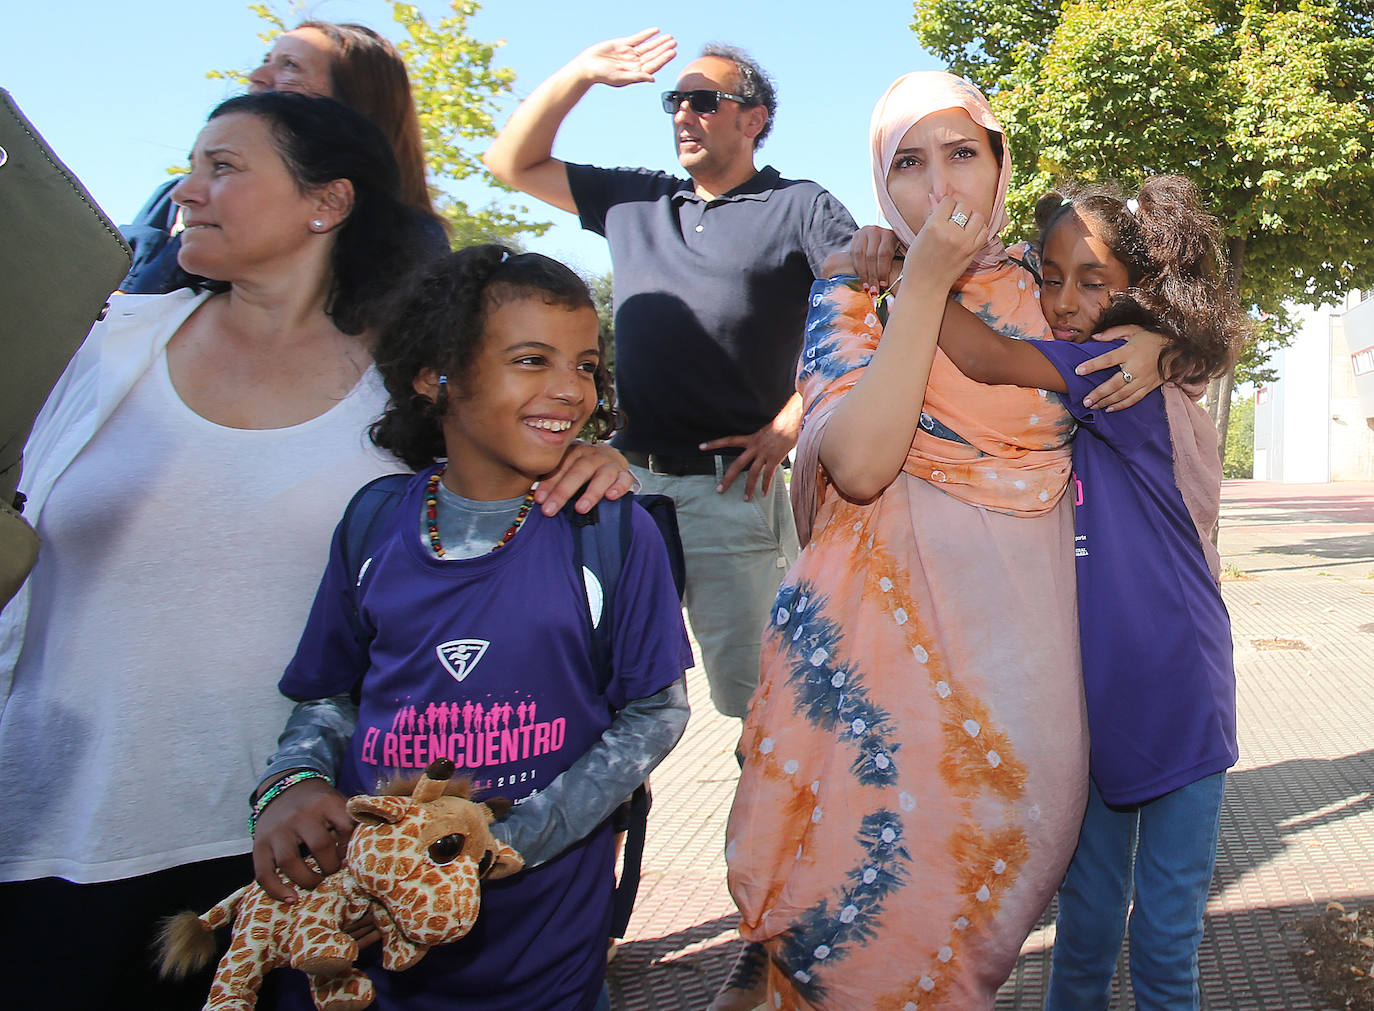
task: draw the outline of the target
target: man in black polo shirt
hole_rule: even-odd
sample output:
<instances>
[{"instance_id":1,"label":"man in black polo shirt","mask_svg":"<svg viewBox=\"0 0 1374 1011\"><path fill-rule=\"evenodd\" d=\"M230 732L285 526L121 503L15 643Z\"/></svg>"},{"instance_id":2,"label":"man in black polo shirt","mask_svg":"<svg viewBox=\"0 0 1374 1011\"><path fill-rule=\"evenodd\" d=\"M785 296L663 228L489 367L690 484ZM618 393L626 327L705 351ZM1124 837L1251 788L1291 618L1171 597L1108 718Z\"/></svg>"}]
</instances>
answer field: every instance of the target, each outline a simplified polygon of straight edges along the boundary
<instances>
[{"instance_id":1,"label":"man in black polo shirt","mask_svg":"<svg viewBox=\"0 0 1374 1011\"><path fill-rule=\"evenodd\" d=\"M614 438L646 491L667 493L676 501L687 561L686 602L718 711L742 717L757 681L760 639L777 586L799 549L780 464L796 442L802 406L793 386L811 285L828 253L846 247L856 225L839 201L815 183L782 179L774 168L756 169L753 153L769 131L776 102L773 85L755 62L735 47L710 45L661 99L673 122L678 158L690 179L647 170L603 169L552 158L553 141L564 118L592 85L645 83L675 55L675 40L650 30L592 46L540 85L516 111L484 158L489 170L507 184L579 216L583 226L608 238L614 271L617 392L628 423Z\"/></svg>"}]
</instances>

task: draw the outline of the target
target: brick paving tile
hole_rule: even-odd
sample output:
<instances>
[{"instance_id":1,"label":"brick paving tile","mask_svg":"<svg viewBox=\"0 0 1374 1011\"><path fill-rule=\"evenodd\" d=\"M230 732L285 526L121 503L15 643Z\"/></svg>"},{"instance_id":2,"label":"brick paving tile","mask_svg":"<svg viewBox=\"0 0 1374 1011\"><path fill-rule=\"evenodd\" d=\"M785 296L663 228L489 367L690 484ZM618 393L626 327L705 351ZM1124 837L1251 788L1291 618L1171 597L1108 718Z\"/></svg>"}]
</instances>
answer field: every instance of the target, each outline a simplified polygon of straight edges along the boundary
<instances>
[{"instance_id":1,"label":"brick paving tile","mask_svg":"<svg viewBox=\"0 0 1374 1011\"><path fill-rule=\"evenodd\" d=\"M1306 1011L1317 1007L1293 971L1294 923L1334 899L1350 904L1374 901L1374 628L1374 483L1288 486L1261 482L1225 483L1220 543L1224 564L1250 577L1224 581L1223 594L1232 617L1238 685L1241 759L1229 777L1217 863L1200 960L1206 1006L1214 1011ZM655 798L638 907L608 975L614 1008L624 1011L703 1011L728 972L739 946L735 912L725 884L724 831L737 770L733 754L740 723L714 713L699 667L688 675L694 713L682 742L652 778ZM998 1011L1040 1008L1053 942L1052 907L1026 943L1016 969L999 994ZM1113 987L1112 1011L1134 1008L1123 990L1129 963L1124 951Z\"/></svg>"}]
</instances>

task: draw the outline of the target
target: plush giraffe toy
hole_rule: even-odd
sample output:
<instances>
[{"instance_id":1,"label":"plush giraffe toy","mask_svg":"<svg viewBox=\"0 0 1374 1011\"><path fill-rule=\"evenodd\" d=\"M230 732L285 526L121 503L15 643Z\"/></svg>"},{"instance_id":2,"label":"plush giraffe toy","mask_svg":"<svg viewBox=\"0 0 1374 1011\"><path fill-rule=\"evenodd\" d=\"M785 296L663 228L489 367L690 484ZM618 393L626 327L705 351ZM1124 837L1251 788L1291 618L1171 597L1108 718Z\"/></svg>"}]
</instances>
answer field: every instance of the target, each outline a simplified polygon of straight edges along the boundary
<instances>
[{"instance_id":1,"label":"plush giraffe toy","mask_svg":"<svg viewBox=\"0 0 1374 1011\"><path fill-rule=\"evenodd\" d=\"M453 763L441 758L430 765L408 795L358 796L348 800L348 811L360 823L350 837L344 865L292 905L273 899L255 882L239 890L202 916L185 912L167 921L162 934L162 970L165 977L185 976L204 965L214 953L213 930L233 920L233 939L217 970L204 1011L249 1011L254 1008L264 974L286 964L309 973L314 1002L321 1011L360 1011L374 1002L373 983L353 965L359 950L342 926L371 911L382 935L382 965L400 971L417 963L432 946L462 938L471 928L480 910L480 880L510 876L524 867L520 855L491 835L492 809L468 799L469 783L452 780Z\"/></svg>"}]
</instances>

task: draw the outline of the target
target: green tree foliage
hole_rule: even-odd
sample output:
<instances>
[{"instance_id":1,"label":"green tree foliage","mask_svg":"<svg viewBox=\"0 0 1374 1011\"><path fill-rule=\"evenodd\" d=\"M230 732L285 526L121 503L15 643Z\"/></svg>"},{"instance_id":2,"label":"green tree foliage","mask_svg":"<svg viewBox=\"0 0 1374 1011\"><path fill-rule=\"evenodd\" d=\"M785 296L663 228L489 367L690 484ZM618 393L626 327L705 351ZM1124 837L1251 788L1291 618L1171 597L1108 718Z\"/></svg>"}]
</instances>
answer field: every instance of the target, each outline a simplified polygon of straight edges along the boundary
<instances>
[{"instance_id":1,"label":"green tree foliage","mask_svg":"<svg viewBox=\"0 0 1374 1011\"><path fill-rule=\"evenodd\" d=\"M584 278L588 283L599 320L599 333L604 351L607 371L613 382L615 374L613 274L609 271L592 275Z\"/></svg>"},{"instance_id":2,"label":"green tree foliage","mask_svg":"<svg viewBox=\"0 0 1374 1011\"><path fill-rule=\"evenodd\" d=\"M1195 179L1226 232L1233 287L1264 321L1235 374L1240 379L1265 379L1268 353L1287 339L1285 302L1314 303L1336 299L1350 289L1374 287L1374 246L1368 231L1374 216L1374 7L1358 0L916 0L913 29L922 43L988 92L1007 129L1016 164L1008 210L1026 233L1035 196L1069 178L1137 184L1147 174L1175 172ZM1219 430L1226 431L1231 376L1215 389Z\"/></svg>"},{"instance_id":3,"label":"green tree foliage","mask_svg":"<svg viewBox=\"0 0 1374 1011\"><path fill-rule=\"evenodd\" d=\"M462 181L476 176L503 190L487 173L480 160L480 143L496 136L492 112L510 92L516 75L508 68L493 65L499 43L484 43L469 35L468 22L481 6L473 0L452 0L447 15L431 23L414 4L380 0L378 5L405 31L394 40L407 66L418 113L431 183L437 194L436 207L449 224L455 247L485 241L512 241L518 234L542 235L550 223L525 220L528 208L503 209L493 201L476 208L441 190L444 180ZM259 35L265 43L310 15L305 0L291 0L283 14L265 2L248 4L269 26ZM243 79L241 72L212 71L209 76Z\"/></svg>"},{"instance_id":4,"label":"green tree foliage","mask_svg":"<svg viewBox=\"0 0 1374 1011\"><path fill-rule=\"evenodd\" d=\"M1230 416L1223 462L1223 477L1227 479L1253 478L1255 399L1251 396L1234 402Z\"/></svg>"},{"instance_id":5,"label":"green tree foliage","mask_svg":"<svg viewBox=\"0 0 1374 1011\"><path fill-rule=\"evenodd\" d=\"M599 320L601 336L606 350L607 368L614 375L614 320L613 275L608 271L587 278Z\"/></svg>"},{"instance_id":6,"label":"green tree foliage","mask_svg":"<svg viewBox=\"0 0 1374 1011\"><path fill-rule=\"evenodd\" d=\"M1038 59L1054 33L1062 3L1033 0L1018 3L1001 0L916 0L913 28L923 47L945 62L952 72L973 80L990 93L1021 63Z\"/></svg>"}]
</instances>

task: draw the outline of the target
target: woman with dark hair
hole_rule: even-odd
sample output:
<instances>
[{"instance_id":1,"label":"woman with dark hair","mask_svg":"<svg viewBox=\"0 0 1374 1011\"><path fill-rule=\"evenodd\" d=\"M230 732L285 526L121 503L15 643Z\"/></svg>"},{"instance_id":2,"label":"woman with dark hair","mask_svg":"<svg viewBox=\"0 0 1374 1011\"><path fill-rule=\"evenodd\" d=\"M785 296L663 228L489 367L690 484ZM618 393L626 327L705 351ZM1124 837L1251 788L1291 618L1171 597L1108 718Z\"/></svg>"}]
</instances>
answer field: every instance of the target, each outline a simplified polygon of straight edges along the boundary
<instances>
[{"instance_id":1,"label":"woman with dark hair","mask_svg":"<svg viewBox=\"0 0 1374 1011\"><path fill-rule=\"evenodd\" d=\"M1235 681L1229 618L1218 585L1221 561L1209 538L1219 512L1222 476L1215 426L1192 398L1230 364L1250 325L1226 283L1220 231L1189 179L1151 175L1131 198L1104 186L1044 195L1035 207L1042 264L1042 307L1056 339L1042 342L1005 339L972 316L940 336L940 345L965 375L985 383L1022 385L1060 393L1080 424L1074 443L1077 593L1090 748L1089 801L1076 849L1060 890L1047 1009L1106 1007L1126 932L1135 1005L1142 1010L1199 1008L1198 951L1213 868L1226 771L1236 760ZM1120 323L1142 323L1165 336L1160 366L1173 381L1122 414L1081 407L1081 396L1097 381L1086 362L1096 354L1088 335Z\"/></svg>"},{"instance_id":2,"label":"woman with dark hair","mask_svg":"<svg viewBox=\"0 0 1374 1011\"><path fill-rule=\"evenodd\" d=\"M252 879L245 804L290 707L274 685L294 649L337 515L357 486L399 465L366 444L365 431L387 401L370 352L386 299L417 259L412 214L398 201L397 168L375 125L336 101L273 91L231 99L212 113L173 196L186 213L180 264L211 283L157 297L117 295L53 391L26 446L23 492L44 546L29 582L0 616L0 675L5 679L0 744L7 818L0 825L0 889L9 913L0 940L12 960L6 999L14 1007L200 1007L206 981L166 989L153 981L147 949L160 916L213 901ZM72 973L70 935L79 923L92 935Z\"/></svg>"},{"instance_id":3,"label":"woman with dark hair","mask_svg":"<svg viewBox=\"0 0 1374 1011\"><path fill-rule=\"evenodd\" d=\"M327 275L329 283L324 308L342 332L354 336L381 322L383 301L416 260L416 237L397 198L399 177L395 163L377 143L379 130L361 116L332 101L307 101L289 92L262 92L226 100L211 114L210 123L241 113L262 119L271 144L298 190L305 193L346 179L351 185L350 205L330 251ZM173 195L186 214L189 250L180 257L186 265L206 270L204 287L215 292L229 292L233 283L222 275L233 268L234 249L202 242L204 226L196 212L211 202L207 181L231 173L233 165L213 166L204 184L194 171L180 182ZM312 219L311 230L322 231L322 218Z\"/></svg>"},{"instance_id":4,"label":"woman with dark hair","mask_svg":"<svg viewBox=\"0 0 1374 1011\"><path fill-rule=\"evenodd\" d=\"M444 227L435 213L425 176L425 161L418 118L403 59L391 42L362 25L309 21L278 37L260 65L249 76L249 93L279 91L334 98L358 112L378 127L389 144L399 170L399 200L412 211L412 224L435 253L448 249ZM131 224L122 229L134 253L133 266L120 288L123 293L161 294L194 282L177 263L184 217L172 195L177 179L161 184Z\"/></svg>"}]
</instances>

